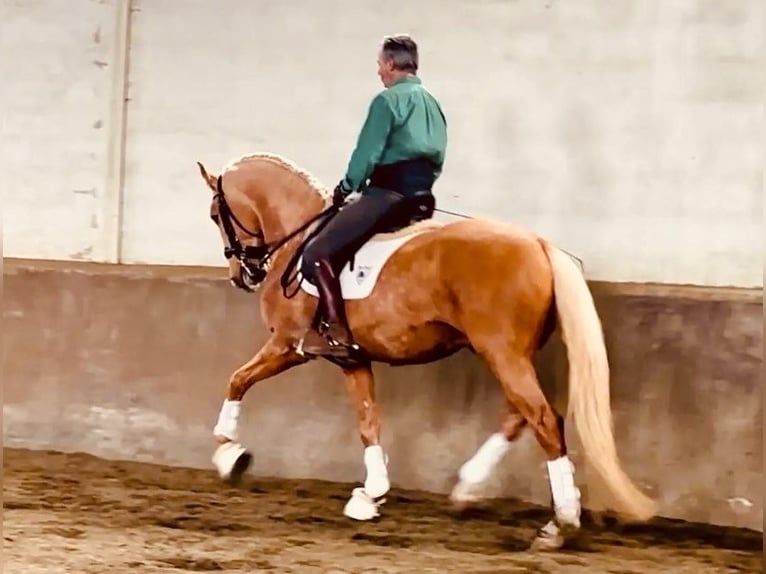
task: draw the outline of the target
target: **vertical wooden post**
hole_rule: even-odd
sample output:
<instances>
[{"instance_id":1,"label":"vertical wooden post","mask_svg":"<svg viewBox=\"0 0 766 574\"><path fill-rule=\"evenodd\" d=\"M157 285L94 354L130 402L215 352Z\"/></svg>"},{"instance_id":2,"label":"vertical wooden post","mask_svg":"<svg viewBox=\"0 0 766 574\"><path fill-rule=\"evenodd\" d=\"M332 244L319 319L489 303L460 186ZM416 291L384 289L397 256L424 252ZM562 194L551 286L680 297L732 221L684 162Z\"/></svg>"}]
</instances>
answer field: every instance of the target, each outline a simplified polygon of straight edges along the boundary
<instances>
[{"instance_id":1,"label":"vertical wooden post","mask_svg":"<svg viewBox=\"0 0 766 574\"><path fill-rule=\"evenodd\" d=\"M120 263L122 258L122 226L126 146L126 121L128 97L128 89L132 10L133 0L118 0L115 22L114 51L113 49L111 88L107 135L107 161L104 192L102 196L101 238L99 259L104 262L113 263Z\"/></svg>"}]
</instances>

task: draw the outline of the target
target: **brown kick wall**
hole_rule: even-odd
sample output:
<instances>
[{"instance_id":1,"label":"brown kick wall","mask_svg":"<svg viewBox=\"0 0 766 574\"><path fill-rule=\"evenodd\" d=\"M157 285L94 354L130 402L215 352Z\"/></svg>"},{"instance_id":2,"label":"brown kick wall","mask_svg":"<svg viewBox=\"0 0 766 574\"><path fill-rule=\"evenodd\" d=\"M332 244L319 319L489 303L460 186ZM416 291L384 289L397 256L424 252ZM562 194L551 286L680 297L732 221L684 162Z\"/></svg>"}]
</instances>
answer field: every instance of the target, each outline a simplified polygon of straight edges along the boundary
<instances>
[{"instance_id":1,"label":"brown kick wall","mask_svg":"<svg viewBox=\"0 0 766 574\"><path fill-rule=\"evenodd\" d=\"M5 260L4 275L3 429L5 445L85 451L102 456L209 468L213 445L211 434L230 371L249 358L266 336L258 314L258 299L230 288L221 271L80 265ZM606 332L612 370L612 400L619 453L629 474L660 500L662 515L762 530L763 403L760 382L762 355L762 292L597 284L592 286ZM498 385L474 356L460 353L441 362L417 367L376 367L386 446L394 485L448 492L459 466L497 426L504 406ZM329 364L314 362L253 387L245 400L240 439L255 453L254 470L259 474L358 481L363 479L362 450L339 372ZM503 462L492 484L495 492L547 504L548 488L542 454L533 437L526 433ZM566 360L557 338L539 356L540 378L559 406L565 397ZM569 426L568 438L581 484L587 475L574 429ZM583 488L586 506L599 507L597 488Z\"/></svg>"}]
</instances>

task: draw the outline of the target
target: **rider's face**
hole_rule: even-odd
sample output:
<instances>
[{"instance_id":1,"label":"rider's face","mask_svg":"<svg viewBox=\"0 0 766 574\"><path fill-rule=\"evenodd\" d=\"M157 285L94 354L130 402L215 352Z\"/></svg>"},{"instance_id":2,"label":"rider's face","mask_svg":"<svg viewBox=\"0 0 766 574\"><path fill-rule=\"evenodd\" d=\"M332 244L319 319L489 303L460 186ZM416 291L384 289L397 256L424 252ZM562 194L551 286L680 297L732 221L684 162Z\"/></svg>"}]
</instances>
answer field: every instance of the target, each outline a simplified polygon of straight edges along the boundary
<instances>
[{"instance_id":1,"label":"rider's face","mask_svg":"<svg viewBox=\"0 0 766 574\"><path fill-rule=\"evenodd\" d=\"M382 52L379 52L377 61L378 67L378 75L385 87L388 87L392 83L394 72L393 63L390 59L386 59Z\"/></svg>"}]
</instances>

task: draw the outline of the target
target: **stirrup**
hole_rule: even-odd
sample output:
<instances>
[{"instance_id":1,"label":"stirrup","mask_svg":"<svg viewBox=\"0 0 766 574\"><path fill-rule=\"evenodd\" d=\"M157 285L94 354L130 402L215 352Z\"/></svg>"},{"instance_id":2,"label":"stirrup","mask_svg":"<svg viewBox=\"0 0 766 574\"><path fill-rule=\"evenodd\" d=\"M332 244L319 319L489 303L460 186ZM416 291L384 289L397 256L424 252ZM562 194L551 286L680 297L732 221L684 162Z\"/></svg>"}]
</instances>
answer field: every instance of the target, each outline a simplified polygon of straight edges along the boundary
<instances>
[{"instance_id":1,"label":"stirrup","mask_svg":"<svg viewBox=\"0 0 766 574\"><path fill-rule=\"evenodd\" d=\"M325 335L325 338L331 348L340 348L356 352L361 349L357 343L353 341L349 344L341 343L337 341L331 337Z\"/></svg>"},{"instance_id":2,"label":"stirrup","mask_svg":"<svg viewBox=\"0 0 766 574\"><path fill-rule=\"evenodd\" d=\"M356 352L360 350L359 345L351 338L351 343L343 343L330 336L328 332L322 333L320 331L319 335L326 341L329 348L332 349L343 349L352 352Z\"/></svg>"},{"instance_id":3,"label":"stirrup","mask_svg":"<svg viewBox=\"0 0 766 574\"><path fill-rule=\"evenodd\" d=\"M338 341L331 337L326 331L322 332L318 329L308 329L300 341L297 348L299 354L303 355L307 354L328 355L334 356L339 350L342 354L351 356L355 353L362 351L357 343L345 344ZM321 339L321 343L315 341L314 347L321 347L321 350L313 349L306 350L306 340L308 337Z\"/></svg>"},{"instance_id":4,"label":"stirrup","mask_svg":"<svg viewBox=\"0 0 766 574\"><path fill-rule=\"evenodd\" d=\"M360 350L359 345L354 340L348 329L345 329L348 334L351 341L349 344L339 342L329 334L330 329L330 325L326 320L322 320L317 327L316 331L327 343L332 348L344 348L356 351Z\"/></svg>"}]
</instances>

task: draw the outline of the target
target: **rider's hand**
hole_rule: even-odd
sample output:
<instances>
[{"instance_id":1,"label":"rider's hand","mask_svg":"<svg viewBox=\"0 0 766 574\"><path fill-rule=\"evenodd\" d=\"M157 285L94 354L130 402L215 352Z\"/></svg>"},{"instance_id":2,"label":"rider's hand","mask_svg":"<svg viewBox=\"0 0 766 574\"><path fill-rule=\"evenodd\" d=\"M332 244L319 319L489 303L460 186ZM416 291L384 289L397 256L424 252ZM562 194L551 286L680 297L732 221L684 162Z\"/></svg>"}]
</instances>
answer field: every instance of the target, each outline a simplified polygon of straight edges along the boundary
<instances>
[{"instance_id":1,"label":"rider's hand","mask_svg":"<svg viewBox=\"0 0 766 574\"><path fill-rule=\"evenodd\" d=\"M334 190L333 195L333 205L338 206L342 205L351 191L346 189L343 184L343 180L337 184Z\"/></svg>"}]
</instances>

